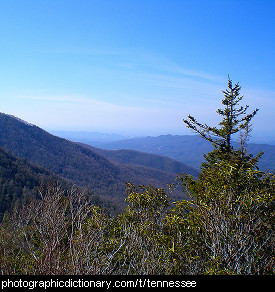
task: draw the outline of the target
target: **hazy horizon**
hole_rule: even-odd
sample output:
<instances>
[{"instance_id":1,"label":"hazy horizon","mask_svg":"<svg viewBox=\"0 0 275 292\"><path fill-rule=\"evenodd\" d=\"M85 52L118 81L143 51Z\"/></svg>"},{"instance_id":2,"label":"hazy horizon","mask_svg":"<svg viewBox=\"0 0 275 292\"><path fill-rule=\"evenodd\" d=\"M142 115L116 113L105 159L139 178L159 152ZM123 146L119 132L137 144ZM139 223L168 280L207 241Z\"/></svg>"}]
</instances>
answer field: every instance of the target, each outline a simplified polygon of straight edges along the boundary
<instances>
[{"instance_id":1,"label":"hazy horizon","mask_svg":"<svg viewBox=\"0 0 275 292\"><path fill-rule=\"evenodd\" d=\"M172 133L166 132L160 133L162 132L154 133L143 133L137 134L139 133L123 132L116 132L84 131L79 131L61 130L57 130L45 129L50 133L57 136L64 138L70 139L73 141L79 142L82 141L76 138L81 137L83 141L104 141L102 140L109 141L115 141L127 139L143 138L148 137L157 137L165 135L186 136L197 135L199 134L191 132L187 133ZM258 135L254 135L248 139L247 143L268 144L275 145L275 140L270 137ZM238 141L238 137L235 137L235 141ZM94 139L89 139L90 136Z\"/></svg>"}]
</instances>

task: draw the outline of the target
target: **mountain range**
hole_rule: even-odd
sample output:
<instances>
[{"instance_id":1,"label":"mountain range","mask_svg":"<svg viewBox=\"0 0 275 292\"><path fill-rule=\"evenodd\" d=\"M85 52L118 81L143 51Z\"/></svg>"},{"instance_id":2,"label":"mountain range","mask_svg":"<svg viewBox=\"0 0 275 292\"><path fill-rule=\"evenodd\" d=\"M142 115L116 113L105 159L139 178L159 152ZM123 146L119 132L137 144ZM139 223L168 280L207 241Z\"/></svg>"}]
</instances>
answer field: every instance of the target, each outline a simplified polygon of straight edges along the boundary
<instances>
[{"instance_id":1,"label":"mountain range","mask_svg":"<svg viewBox=\"0 0 275 292\"><path fill-rule=\"evenodd\" d=\"M86 188L91 192L98 196L103 200L111 201L118 206L122 206L125 198L125 183L129 182L136 184L153 185L157 187L166 187L168 183L173 183L178 171L198 175L197 171L183 164L168 158L131 151L119 152L115 155L113 151L105 151L77 143L55 136L36 126L22 120L16 117L4 114L0 114L0 146L7 152L11 159L23 158L27 162L42 168L55 175L70 182ZM2 164L3 169L2 172L6 172Z\"/></svg>"},{"instance_id":2,"label":"mountain range","mask_svg":"<svg viewBox=\"0 0 275 292\"><path fill-rule=\"evenodd\" d=\"M163 135L156 137L146 137L118 140L122 137L118 135L112 135L98 141L93 145L86 144L81 141L73 141L53 135L36 126L11 115L0 113L0 216L12 203L21 198L26 198L34 195L35 191L42 180L52 179L61 181L66 185L74 184L80 187L85 187L99 205L104 206L112 211L120 210L124 207L125 191L125 183L130 182L134 184L152 185L156 187L167 187L167 184L173 183L178 173L186 173L197 177L199 173L199 167L203 159L203 154L212 150L212 144L194 135ZM260 169L273 171L275 167L275 146L264 144L248 144L249 151L255 155L262 150L264 154L259 163ZM174 199L180 199L184 197L183 193L174 193ZM84 138L87 143L87 132ZM102 138L100 133L95 134Z\"/></svg>"},{"instance_id":3,"label":"mountain range","mask_svg":"<svg viewBox=\"0 0 275 292\"><path fill-rule=\"evenodd\" d=\"M120 140L118 141L111 141L103 143L97 142L92 144L102 149L108 150L129 149L163 156L171 158L177 161L182 162L187 165L198 170L199 170L200 166L204 159L203 155L214 149L211 143L203 139L197 135L161 135L153 138L152 136ZM275 145L264 144L248 143L247 146L247 151L255 157L259 152L263 151L263 154L259 162L259 168L263 171L275 171ZM238 142L234 142L234 146L238 148Z\"/></svg>"}]
</instances>

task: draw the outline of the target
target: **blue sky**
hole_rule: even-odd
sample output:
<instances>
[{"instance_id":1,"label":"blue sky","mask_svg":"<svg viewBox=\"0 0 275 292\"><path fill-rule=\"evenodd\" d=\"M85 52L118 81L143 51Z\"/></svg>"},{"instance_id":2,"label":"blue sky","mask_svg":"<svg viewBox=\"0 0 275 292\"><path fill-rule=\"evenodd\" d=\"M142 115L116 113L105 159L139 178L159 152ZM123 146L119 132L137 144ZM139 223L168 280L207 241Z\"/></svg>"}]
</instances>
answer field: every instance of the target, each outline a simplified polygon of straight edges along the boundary
<instances>
[{"instance_id":1,"label":"blue sky","mask_svg":"<svg viewBox=\"0 0 275 292\"><path fill-rule=\"evenodd\" d=\"M274 129L275 84L274 80L275 62L275 0L239 0L235 1L211 0L108 0L0 0L0 90L1 112L15 115L48 130L75 130L112 132L135 135L184 134L190 133L181 121L190 113L203 123L217 124L219 118L215 111L220 106L223 95L221 91L227 87L227 79L228 73L234 83L239 82L242 87L243 103L250 105L250 111L257 107L261 109L254 120L254 135L275 139Z\"/></svg>"}]
</instances>

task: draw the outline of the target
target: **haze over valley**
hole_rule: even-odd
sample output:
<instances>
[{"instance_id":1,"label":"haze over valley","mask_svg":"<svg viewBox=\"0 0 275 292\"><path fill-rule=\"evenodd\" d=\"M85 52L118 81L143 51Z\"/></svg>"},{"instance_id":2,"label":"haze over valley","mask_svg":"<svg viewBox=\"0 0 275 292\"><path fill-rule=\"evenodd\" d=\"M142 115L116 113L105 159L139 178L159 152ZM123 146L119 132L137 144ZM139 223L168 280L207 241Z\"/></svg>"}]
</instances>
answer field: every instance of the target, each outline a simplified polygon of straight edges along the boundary
<instances>
[{"instance_id":1,"label":"haze over valley","mask_svg":"<svg viewBox=\"0 0 275 292\"><path fill-rule=\"evenodd\" d=\"M203 154L210 152L213 147L211 143L204 140L197 135L169 135L171 134L156 136L132 137L127 137L117 134L99 133L87 132L53 131L52 133L60 136L75 142L79 142L107 150L133 150L160 155L171 158L184 163L198 170L199 170L201 164L204 159ZM261 151L265 152L259 163L260 168L264 171L268 170L273 171L275 168L275 145L267 143L253 143L248 141L247 150L255 156ZM239 148L239 142L235 140L235 148Z\"/></svg>"}]
</instances>

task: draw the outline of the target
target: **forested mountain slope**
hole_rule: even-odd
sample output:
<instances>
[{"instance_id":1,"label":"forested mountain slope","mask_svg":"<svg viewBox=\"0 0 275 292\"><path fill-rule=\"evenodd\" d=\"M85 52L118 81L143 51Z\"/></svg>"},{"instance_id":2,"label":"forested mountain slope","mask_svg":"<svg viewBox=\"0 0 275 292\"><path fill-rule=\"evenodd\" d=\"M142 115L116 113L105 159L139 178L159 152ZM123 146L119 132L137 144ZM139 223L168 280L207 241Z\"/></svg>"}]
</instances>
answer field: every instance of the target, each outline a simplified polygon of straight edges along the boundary
<instances>
[{"instance_id":1,"label":"forested mountain slope","mask_svg":"<svg viewBox=\"0 0 275 292\"><path fill-rule=\"evenodd\" d=\"M125 183L130 182L137 184L151 184L157 187L164 187L169 183L174 182L175 174L139 165L129 165L113 162L92 150L77 144L50 134L38 127L25 122L17 118L4 114L0 114L0 147L7 149L14 155L21 157L31 162L41 166L62 177L68 179L81 186L85 186L96 194L105 197L116 199L120 202L125 198Z\"/></svg>"},{"instance_id":2,"label":"forested mountain slope","mask_svg":"<svg viewBox=\"0 0 275 292\"><path fill-rule=\"evenodd\" d=\"M95 147L85 144L80 144L84 146L91 149L109 159L116 162L124 164L137 165L153 168L159 170L176 174L182 173L186 173L190 174L194 176L198 176L199 172L193 168L183 163L167 157L155 154L147 153L134 150L120 149L122 150L106 150L98 148L93 148Z\"/></svg>"},{"instance_id":3,"label":"forested mountain slope","mask_svg":"<svg viewBox=\"0 0 275 292\"><path fill-rule=\"evenodd\" d=\"M92 203L102 208L111 213L122 210L121 206L120 206L109 198L105 197L103 199L93 193L85 188L82 188L67 180L51 172L40 166L30 163L26 160L15 156L11 154L5 149L0 147L0 223L5 212L5 211L10 210L15 203L24 202L31 198L40 198L38 191L39 187L47 186L48 183L61 186L65 191L69 191L73 188L78 190L80 192L84 191L89 196L91 203Z\"/></svg>"},{"instance_id":4,"label":"forested mountain slope","mask_svg":"<svg viewBox=\"0 0 275 292\"><path fill-rule=\"evenodd\" d=\"M50 172L46 170L41 167L29 163L24 159L15 157L9 153L4 149L0 147L0 222L4 211L9 210L12 204L19 200L37 196L37 189L42 181L45 181L49 179L56 179L56 176L53 176Z\"/></svg>"}]
</instances>

